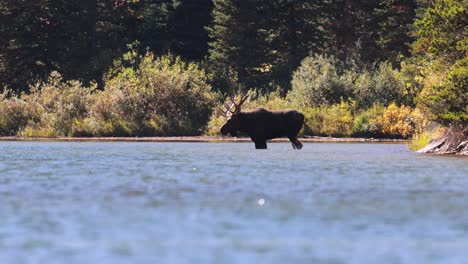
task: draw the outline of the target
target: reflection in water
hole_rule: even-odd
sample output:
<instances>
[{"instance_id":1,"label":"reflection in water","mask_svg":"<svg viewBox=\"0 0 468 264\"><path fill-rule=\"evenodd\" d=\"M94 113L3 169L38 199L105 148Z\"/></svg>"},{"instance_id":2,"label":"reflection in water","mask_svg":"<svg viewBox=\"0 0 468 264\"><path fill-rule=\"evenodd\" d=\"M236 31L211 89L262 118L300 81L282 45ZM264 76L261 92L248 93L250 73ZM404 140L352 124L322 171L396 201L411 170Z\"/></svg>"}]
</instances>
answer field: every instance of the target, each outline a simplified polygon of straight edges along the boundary
<instances>
[{"instance_id":1,"label":"reflection in water","mask_svg":"<svg viewBox=\"0 0 468 264\"><path fill-rule=\"evenodd\" d=\"M252 263L461 263L468 257L468 190L468 160L464 158L427 156L414 154L401 144L306 144L302 151L293 151L288 143L269 144L268 151L255 151L251 143L128 143L0 142L0 257L3 263Z\"/></svg>"}]
</instances>

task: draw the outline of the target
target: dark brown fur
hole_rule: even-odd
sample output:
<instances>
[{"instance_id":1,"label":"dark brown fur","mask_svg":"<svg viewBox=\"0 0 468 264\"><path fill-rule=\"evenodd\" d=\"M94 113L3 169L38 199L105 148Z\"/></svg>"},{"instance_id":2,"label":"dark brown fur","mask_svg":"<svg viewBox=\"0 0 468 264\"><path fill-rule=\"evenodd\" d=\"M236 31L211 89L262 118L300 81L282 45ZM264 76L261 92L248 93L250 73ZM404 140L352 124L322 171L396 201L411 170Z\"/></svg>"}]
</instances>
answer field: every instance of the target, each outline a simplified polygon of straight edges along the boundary
<instances>
[{"instance_id":1,"label":"dark brown fur","mask_svg":"<svg viewBox=\"0 0 468 264\"><path fill-rule=\"evenodd\" d=\"M303 126L304 118L303 114L295 110L269 111L263 108L258 108L254 110L246 112L242 112L235 114L221 127L220 132L224 135L231 134L231 136L236 136L238 131L245 133L254 141L256 149L266 149L267 147L266 141L274 138L287 137L292 143L294 149L301 149L303 144L297 139L297 135Z\"/></svg>"}]
</instances>

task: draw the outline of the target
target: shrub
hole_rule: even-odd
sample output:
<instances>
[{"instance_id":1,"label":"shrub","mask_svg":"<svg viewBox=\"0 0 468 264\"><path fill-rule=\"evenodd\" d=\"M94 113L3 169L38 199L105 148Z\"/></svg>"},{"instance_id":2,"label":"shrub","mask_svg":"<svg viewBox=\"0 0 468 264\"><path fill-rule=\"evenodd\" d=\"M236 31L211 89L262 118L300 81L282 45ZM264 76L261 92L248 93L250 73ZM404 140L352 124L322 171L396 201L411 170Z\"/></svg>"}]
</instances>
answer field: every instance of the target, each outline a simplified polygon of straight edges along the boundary
<instances>
[{"instance_id":1,"label":"shrub","mask_svg":"<svg viewBox=\"0 0 468 264\"><path fill-rule=\"evenodd\" d=\"M258 107L262 107L267 109L270 110L278 110L289 109L294 108L294 105L289 99L282 96L281 95L279 91L275 91L277 92L273 92L266 94L255 97L257 98L252 98L252 100L248 100L243 108L244 109L254 109Z\"/></svg>"},{"instance_id":2,"label":"shrub","mask_svg":"<svg viewBox=\"0 0 468 264\"><path fill-rule=\"evenodd\" d=\"M83 129L79 128L81 121L88 115L88 108L93 99L92 94L94 88L84 88L79 81L72 81L64 82L60 74L56 72L52 72L47 82L43 83L38 83L31 88L31 93L22 97L26 103L30 108L31 115L27 126L22 134L28 136L74 136L81 135Z\"/></svg>"},{"instance_id":3,"label":"shrub","mask_svg":"<svg viewBox=\"0 0 468 264\"><path fill-rule=\"evenodd\" d=\"M308 135L335 136L339 136L339 137L351 135L352 131L353 115L353 103L342 101L341 103L332 105L322 105L319 107L308 107L301 109L305 116L305 122L303 132L303 134Z\"/></svg>"},{"instance_id":4,"label":"shrub","mask_svg":"<svg viewBox=\"0 0 468 264\"><path fill-rule=\"evenodd\" d=\"M349 136L352 134L353 122L352 104L346 102L342 102L339 104L335 104L331 106L324 108L322 125L320 132L325 135L332 136Z\"/></svg>"},{"instance_id":5,"label":"shrub","mask_svg":"<svg viewBox=\"0 0 468 264\"><path fill-rule=\"evenodd\" d=\"M354 98L358 107L363 108L368 107L374 104L379 104L387 106L394 102L400 103L402 98L403 88L404 88L403 83L399 78L397 72L393 70L389 63L384 62L379 65L378 69L371 72L365 71L357 77L354 93Z\"/></svg>"},{"instance_id":6,"label":"shrub","mask_svg":"<svg viewBox=\"0 0 468 264\"><path fill-rule=\"evenodd\" d=\"M411 116L412 108L403 105L400 107L393 103L387 107L380 116L377 117L377 124L381 130L382 134L390 137L401 138L407 138L411 136L414 131L414 128L411 123Z\"/></svg>"},{"instance_id":7,"label":"shrub","mask_svg":"<svg viewBox=\"0 0 468 264\"><path fill-rule=\"evenodd\" d=\"M132 135L196 135L200 134L207 122L212 110L214 96L208 83L206 73L194 63L185 63L180 58L168 55L156 59L151 53L137 60L129 55L122 60L116 62L114 67L106 77L106 89L97 95L96 103L93 107L91 117L95 123L106 124L102 130L97 129L94 133ZM130 61L140 61L138 66L127 62ZM122 66L127 63L131 66Z\"/></svg>"},{"instance_id":8,"label":"shrub","mask_svg":"<svg viewBox=\"0 0 468 264\"><path fill-rule=\"evenodd\" d=\"M303 108L303 113L305 117L303 132L304 135L321 135L321 132L323 120L323 116L322 109L319 107L307 107Z\"/></svg>"},{"instance_id":9,"label":"shrub","mask_svg":"<svg viewBox=\"0 0 468 264\"><path fill-rule=\"evenodd\" d=\"M353 87L353 74L346 72L340 75L338 72L336 67L337 61L332 58L327 58L320 56L314 57L307 57L302 61L301 65L293 75L292 88L289 95L292 101L297 105L302 107L315 106L323 104L330 104L339 103L343 98L346 99L350 97Z\"/></svg>"},{"instance_id":10,"label":"shrub","mask_svg":"<svg viewBox=\"0 0 468 264\"><path fill-rule=\"evenodd\" d=\"M421 91L423 86L424 78L423 76L427 76L426 71L429 63L425 60L420 59L418 60L412 59L408 59L401 63L401 68L398 74L400 80L402 81L403 85L402 99L401 103L413 107L417 106L415 100Z\"/></svg>"},{"instance_id":11,"label":"shrub","mask_svg":"<svg viewBox=\"0 0 468 264\"><path fill-rule=\"evenodd\" d=\"M204 134L210 136L216 136L220 135L220 131L219 131L222 125L229 119L221 115L213 114L208 123L207 128Z\"/></svg>"},{"instance_id":12,"label":"shrub","mask_svg":"<svg viewBox=\"0 0 468 264\"><path fill-rule=\"evenodd\" d=\"M171 135L193 135L200 134L204 128L211 113L214 96L207 82L206 73L193 63L186 63L171 55L155 58L150 54L140 57L136 53L131 52L115 63L115 67L111 69L106 77L104 90L96 92L95 87L83 87L79 81L63 81L59 73L53 72L46 83L38 83L31 88L30 94L20 97L7 97L6 91L0 96L0 134L5 135L19 134L25 136L108 136Z\"/></svg>"},{"instance_id":13,"label":"shrub","mask_svg":"<svg viewBox=\"0 0 468 264\"><path fill-rule=\"evenodd\" d=\"M22 129L27 125L30 114L28 109L28 105L21 99L13 95L14 96L9 95L9 91L5 90L4 92L0 94L0 135L5 136L14 136Z\"/></svg>"},{"instance_id":14,"label":"shrub","mask_svg":"<svg viewBox=\"0 0 468 264\"><path fill-rule=\"evenodd\" d=\"M431 126L435 126L436 124L428 119L426 115L418 108L415 108L412 112L409 117L409 122L414 129L414 134L419 134L425 131Z\"/></svg>"},{"instance_id":15,"label":"shrub","mask_svg":"<svg viewBox=\"0 0 468 264\"><path fill-rule=\"evenodd\" d=\"M375 104L370 108L361 110L355 117L353 124L353 130L352 134L355 136L376 137L381 136L381 132L379 129L377 122L377 117L381 115L385 108L381 105Z\"/></svg>"}]
</instances>

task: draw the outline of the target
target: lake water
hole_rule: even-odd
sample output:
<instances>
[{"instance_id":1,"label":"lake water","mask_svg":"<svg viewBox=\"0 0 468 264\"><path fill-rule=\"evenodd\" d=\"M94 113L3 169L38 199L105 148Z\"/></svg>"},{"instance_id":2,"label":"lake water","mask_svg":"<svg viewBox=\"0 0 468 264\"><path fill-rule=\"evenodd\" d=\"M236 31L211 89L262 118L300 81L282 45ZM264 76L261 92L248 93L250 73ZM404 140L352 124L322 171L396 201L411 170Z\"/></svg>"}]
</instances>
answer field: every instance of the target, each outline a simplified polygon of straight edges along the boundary
<instances>
[{"instance_id":1,"label":"lake water","mask_svg":"<svg viewBox=\"0 0 468 264\"><path fill-rule=\"evenodd\" d=\"M294 151L289 143L270 143L267 150L255 150L253 143L162 143L32 142L0 142L0 263L314 263L465 263L468 257L468 158L431 156L412 153L404 144L357 144L305 143L302 151Z\"/></svg>"}]
</instances>

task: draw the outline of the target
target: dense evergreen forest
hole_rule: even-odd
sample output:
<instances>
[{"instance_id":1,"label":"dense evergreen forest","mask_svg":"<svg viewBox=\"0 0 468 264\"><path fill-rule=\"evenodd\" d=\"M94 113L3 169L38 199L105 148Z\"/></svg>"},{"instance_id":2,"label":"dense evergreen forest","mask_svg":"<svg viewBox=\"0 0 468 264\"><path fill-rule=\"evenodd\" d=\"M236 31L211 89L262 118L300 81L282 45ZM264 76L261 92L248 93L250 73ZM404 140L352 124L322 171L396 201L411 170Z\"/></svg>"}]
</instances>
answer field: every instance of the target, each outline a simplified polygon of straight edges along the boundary
<instances>
[{"instance_id":1,"label":"dense evergreen forest","mask_svg":"<svg viewBox=\"0 0 468 264\"><path fill-rule=\"evenodd\" d=\"M53 0L0 0L0 86L3 92L0 101L0 135L41 136L182 135L215 134L224 117L213 109L224 105L226 96L238 96L250 90L251 97L244 107L297 108L306 114L307 120L303 133L310 135L395 137L431 137L426 133L436 126L466 128L468 117L468 0L320 0L310 1L288 0L85 0L79 1Z\"/></svg>"},{"instance_id":2,"label":"dense evergreen forest","mask_svg":"<svg viewBox=\"0 0 468 264\"><path fill-rule=\"evenodd\" d=\"M279 1L261 0L218 1L204 0L177 0L103 1L95 0L73 1L55 1L1 0L1 48L2 68L0 82L16 91L28 91L28 84L46 79L52 71L59 71L65 80L79 80L86 84L94 80L102 85L104 75L116 60L126 53L130 43L140 53L150 52L156 55L171 53L188 61L208 62L216 73L222 76L234 74L241 84L250 89L273 90L279 88L287 91L290 87L292 74L306 56L316 54L333 56L346 67L354 65L361 67L370 67L381 61L389 61L394 66L398 66L402 58L410 55L410 44L413 40L410 29L416 14L416 1L327 0L309 1L283 0ZM214 89L226 89L216 85Z\"/></svg>"}]
</instances>

